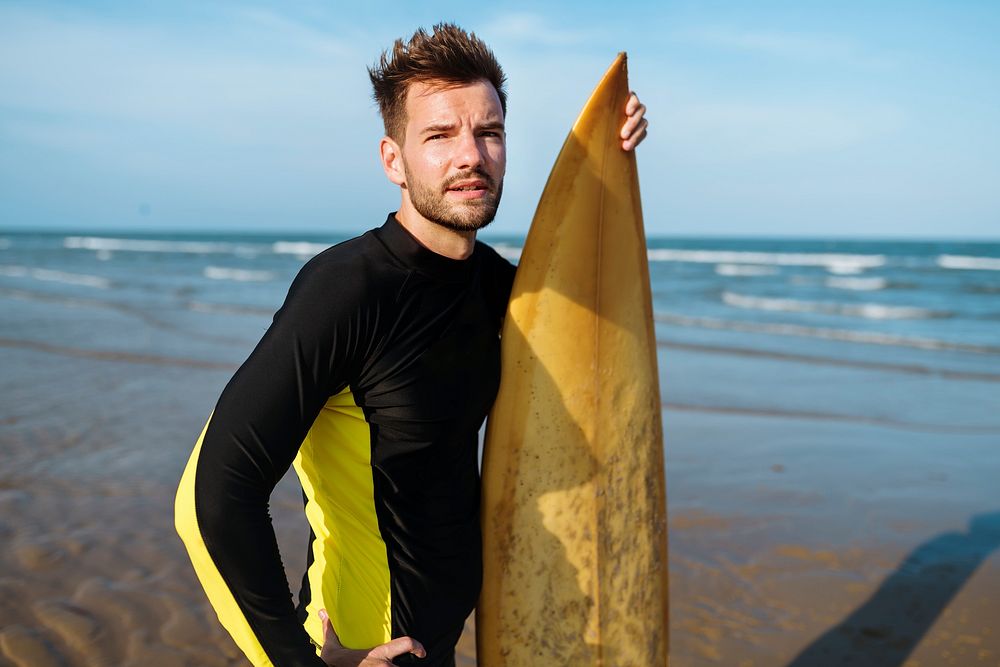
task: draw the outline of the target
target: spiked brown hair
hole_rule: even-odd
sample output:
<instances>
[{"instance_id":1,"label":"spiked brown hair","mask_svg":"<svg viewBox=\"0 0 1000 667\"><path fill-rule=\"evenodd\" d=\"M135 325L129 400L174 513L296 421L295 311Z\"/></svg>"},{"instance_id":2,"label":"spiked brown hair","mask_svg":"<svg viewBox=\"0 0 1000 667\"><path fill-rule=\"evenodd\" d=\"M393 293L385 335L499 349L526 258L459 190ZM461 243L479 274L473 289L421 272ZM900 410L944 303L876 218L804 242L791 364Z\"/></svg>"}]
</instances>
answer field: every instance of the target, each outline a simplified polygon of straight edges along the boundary
<instances>
[{"instance_id":1,"label":"spiked brown hair","mask_svg":"<svg viewBox=\"0 0 1000 667\"><path fill-rule=\"evenodd\" d=\"M387 135L397 141L403 141L406 121L405 101L410 84L417 82L439 82L445 86L461 85L485 79L496 89L504 115L506 115L506 77L490 48L473 33L468 33L454 23L438 23L430 34L420 27L406 44L398 38L391 49L383 52L379 62L368 71Z\"/></svg>"}]
</instances>

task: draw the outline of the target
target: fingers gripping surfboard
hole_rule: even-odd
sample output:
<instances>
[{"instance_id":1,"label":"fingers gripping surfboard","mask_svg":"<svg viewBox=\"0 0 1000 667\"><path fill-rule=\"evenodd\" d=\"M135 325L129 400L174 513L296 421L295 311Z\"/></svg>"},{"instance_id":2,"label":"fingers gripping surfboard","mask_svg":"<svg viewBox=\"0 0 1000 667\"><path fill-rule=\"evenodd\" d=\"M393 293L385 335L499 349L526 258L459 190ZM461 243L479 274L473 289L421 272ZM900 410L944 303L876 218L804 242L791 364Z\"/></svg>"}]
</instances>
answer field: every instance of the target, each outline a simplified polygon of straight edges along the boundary
<instances>
[{"instance_id":1,"label":"fingers gripping surfboard","mask_svg":"<svg viewBox=\"0 0 1000 667\"><path fill-rule=\"evenodd\" d=\"M608 70L577 119L552 169L526 240L502 332L502 383L487 426L483 471L484 584L477 612L478 659L480 667L556 665L665 665L667 661L667 547L661 415L648 267L634 152L623 152L619 135L628 94L626 58L622 52Z\"/></svg>"}]
</instances>

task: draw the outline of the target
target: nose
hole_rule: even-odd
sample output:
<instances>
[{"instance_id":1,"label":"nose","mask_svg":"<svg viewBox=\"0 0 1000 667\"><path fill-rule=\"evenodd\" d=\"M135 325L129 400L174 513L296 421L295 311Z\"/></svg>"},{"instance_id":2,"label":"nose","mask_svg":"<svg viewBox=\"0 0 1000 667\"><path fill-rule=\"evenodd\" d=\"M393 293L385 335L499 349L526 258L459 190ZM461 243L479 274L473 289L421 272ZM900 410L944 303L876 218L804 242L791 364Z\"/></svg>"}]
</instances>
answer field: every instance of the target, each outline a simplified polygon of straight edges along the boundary
<instances>
[{"instance_id":1,"label":"nose","mask_svg":"<svg viewBox=\"0 0 1000 667\"><path fill-rule=\"evenodd\" d=\"M484 152L485 148L472 131L468 132L462 132L457 138L456 151L453 157L455 162L454 166L459 169L471 169L480 166L484 160Z\"/></svg>"}]
</instances>

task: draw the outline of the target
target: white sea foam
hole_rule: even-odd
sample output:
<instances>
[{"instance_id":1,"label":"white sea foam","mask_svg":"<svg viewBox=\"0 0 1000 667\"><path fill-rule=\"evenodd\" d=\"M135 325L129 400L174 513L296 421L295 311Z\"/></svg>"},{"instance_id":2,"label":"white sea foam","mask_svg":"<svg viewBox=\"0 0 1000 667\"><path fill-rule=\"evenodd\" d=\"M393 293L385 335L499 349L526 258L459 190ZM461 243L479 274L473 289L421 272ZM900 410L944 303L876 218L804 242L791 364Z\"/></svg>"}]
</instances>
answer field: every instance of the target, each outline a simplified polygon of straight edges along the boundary
<instances>
[{"instance_id":1,"label":"white sea foam","mask_svg":"<svg viewBox=\"0 0 1000 667\"><path fill-rule=\"evenodd\" d=\"M325 250L330 246L326 244L307 242L278 241L272 244L272 251L277 254L289 254L304 258L309 258Z\"/></svg>"},{"instance_id":2,"label":"white sea foam","mask_svg":"<svg viewBox=\"0 0 1000 667\"><path fill-rule=\"evenodd\" d=\"M25 267L10 265L0 265L0 275L10 277L25 277L29 275L29 270Z\"/></svg>"},{"instance_id":3,"label":"white sea foam","mask_svg":"<svg viewBox=\"0 0 1000 667\"><path fill-rule=\"evenodd\" d=\"M717 264L714 271L719 275L728 276L755 276L772 275L777 273L778 269L773 267L757 265L735 264Z\"/></svg>"},{"instance_id":4,"label":"white sea foam","mask_svg":"<svg viewBox=\"0 0 1000 667\"><path fill-rule=\"evenodd\" d=\"M0 265L0 275L11 277L28 277L38 280L104 289L111 287L111 281L103 277L84 274L78 274L48 269L28 267L13 265Z\"/></svg>"},{"instance_id":5,"label":"white sea foam","mask_svg":"<svg viewBox=\"0 0 1000 667\"><path fill-rule=\"evenodd\" d=\"M1000 270L1000 258L954 255L942 255L937 258L937 264L943 268L952 269L977 270Z\"/></svg>"},{"instance_id":6,"label":"white sea foam","mask_svg":"<svg viewBox=\"0 0 1000 667\"><path fill-rule=\"evenodd\" d=\"M885 255L865 255L822 253L786 253L708 250L650 249L647 254L650 261L657 261L726 264L743 264L789 266L814 266L825 267L832 271L841 272L855 272L884 265L886 261Z\"/></svg>"},{"instance_id":7,"label":"white sea foam","mask_svg":"<svg viewBox=\"0 0 1000 667\"><path fill-rule=\"evenodd\" d=\"M117 251L205 254L232 254L240 249L239 244L224 242L192 241L176 241L97 237L84 237L72 236L64 238L63 244L65 248L92 250L102 253Z\"/></svg>"},{"instance_id":8,"label":"white sea foam","mask_svg":"<svg viewBox=\"0 0 1000 667\"><path fill-rule=\"evenodd\" d=\"M838 275L856 275L862 273L867 267L854 262L846 261L848 262L832 262L826 265L826 268L828 272Z\"/></svg>"},{"instance_id":9,"label":"white sea foam","mask_svg":"<svg viewBox=\"0 0 1000 667\"><path fill-rule=\"evenodd\" d=\"M864 278L850 277L831 277L826 279L825 284L829 287L841 289L860 291L875 291L884 289L888 286L888 282L885 278L875 277Z\"/></svg>"},{"instance_id":10,"label":"white sea foam","mask_svg":"<svg viewBox=\"0 0 1000 667\"><path fill-rule=\"evenodd\" d=\"M263 315L264 316L269 316L273 315L273 309L269 309L251 306L246 306L231 304L210 303L197 301L191 301L186 304L187 309L197 312L215 314Z\"/></svg>"},{"instance_id":11,"label":"white sea foam","mask_svg":"<svg viewBox=\"0 0 1000 667\"><path fill-rule=\"evenodd\" d=\"M807 266L824 267L832 273L841 274L857 274L867 269L883 266L886 262L885 255L862 255L827 253L786 253L735 251L671 249L647 249L647 259L652 262L677 262L718 264L716 272L722 275L766 275L775 273L778 269L774 268L767 270L762 267L795 266ZM492 247L505 258L515 261L519 259L522 253L523 248L500 243Z\"/></svg>"},{"instance_id":12,"label":"white sea foam","mask_svg":"<svg viewBox=\"0 0 1000 667\"><path fill-rule=\"evenodd\" d=\"M244 282L265 282L273 280L275 276L272 272L266 271L237 269L224 267L208 266L203 269L203 274L206 278L218 280L230 280Z\"/></svg>"},{"instance_id":13,"label":"white sea foam","mask_svg":"<svg viewBox=\"0 0 1000 667\"><path fill-rule=\"evenodd\" d=\"M658 313L653 317L656 321L676 326L702 328L750 333L757 333L814 338L839 341L915 348L927 350L951 350L984 354L1000 354L1000 346L991 346L959 343L919 337L903 336L878 332L803 326L790 324L767 323L711 318L682 316L669 313Z\"/></svg>"},{"instance_id":14,"label":"white sea foam","mask_svg":"<svg viewBox=\"0 0 1000 667\"><path fill-rule=\"evenodd\" d=\"M819 313L878 320L897 319L927 319L944 317L948 314L920 308L905 306L893 306L869 303L853 304L830 302L816 302L793 299L750 296L726 291L722 295L723 302L732 306L746 309L783 312Z\"/></svg>"}]
</instances>

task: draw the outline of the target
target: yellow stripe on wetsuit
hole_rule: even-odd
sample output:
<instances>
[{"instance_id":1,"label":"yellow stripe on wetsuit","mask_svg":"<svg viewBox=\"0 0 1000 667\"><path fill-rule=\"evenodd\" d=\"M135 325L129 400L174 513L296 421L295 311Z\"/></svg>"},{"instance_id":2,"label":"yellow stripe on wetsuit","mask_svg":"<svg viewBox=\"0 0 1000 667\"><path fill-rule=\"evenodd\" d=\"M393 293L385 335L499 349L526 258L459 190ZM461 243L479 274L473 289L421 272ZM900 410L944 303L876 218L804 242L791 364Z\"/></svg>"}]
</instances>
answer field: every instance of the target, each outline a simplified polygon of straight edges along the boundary
<instances>
[{"instance_id":1,"label":"yellow stripe on wetsuit","mask_svg":"<svg viewBox=\"0 0 1000 667\"><path fill-rule=\"evenodd\" d=\"M175 528L185 544L196 573L222 624L255 667L271 667L272 663L247 622L234 597L212 559L204 542L198 524L195 499L195 482L198 460L211 415L197 442L184 471L175 500Z\"/></svg>"},{"instance_id":2,"label":"yellow stripe on wetsuit","mask_svg":"<svg viewBox=\"0 0 1000 667\"><path fill-rule=\"evenodd\" d=\"M357 406L349 387L328 400L303 442L293 463L306 496L306 515L315 537L312 546L314 560L307 573L312 596L307 608L306 630L317 643L322 643L319 609L326 609L343 645L350 648L368 648L390 641L391 635L390 582L386 548L379 531L375 509L371 462L370 429L361 408Z\"/></svg>"},{"instance_id":3,"label":"yellow stripe on wetsuit","mask_svg":"<svg viewBox=\"0 0 1000 667\"><path fill-rule=\"evenodd\" d=\"M365 649L391 640L390 582L386 548L379 531L375 509L371 461L370 428L349 387L329 399L303 441L293 464L306 496L306 515L313 532L312 561L307 574L311 596L307 608L306 631L318 646L323 640L318 610L326 609L344 647ZM264 667L272 664L207 550L198 526L194 492L198 458L208 425L206 424L183 474L176 498L175 525L187 548L197 574L223 626L255 666Z\"/></svg>"}]
</instances>

